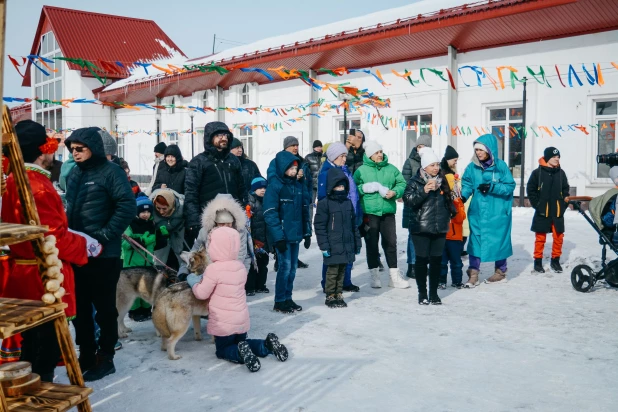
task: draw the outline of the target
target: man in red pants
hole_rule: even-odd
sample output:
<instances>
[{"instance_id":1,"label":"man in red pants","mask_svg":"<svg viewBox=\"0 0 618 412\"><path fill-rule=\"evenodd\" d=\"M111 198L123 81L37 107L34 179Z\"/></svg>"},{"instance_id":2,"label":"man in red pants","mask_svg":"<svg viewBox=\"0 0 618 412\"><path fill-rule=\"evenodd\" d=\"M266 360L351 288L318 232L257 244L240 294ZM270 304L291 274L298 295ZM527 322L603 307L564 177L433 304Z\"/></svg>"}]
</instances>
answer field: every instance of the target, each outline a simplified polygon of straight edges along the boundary
<instances>
[{"instance_id":1,"label":"man in red pants","mask_svg":"<svg viewBox=\"0 0 618 412\"><path fill-rule=\"evenodd\" d=\"M63 204L50 179L51 175L48 169L53 164L53 156L59 144L56 139L48 138L44 126L30 120L25 120L16 124L15 129L23 155L25 165L41 224L50 226L46 236L53 235L57 238L56 246L59 250L59 258L63 264L62 273L64 277L63 286L67 292L62 299L68 306L65 310L67 318L73 318L76 313L74 276L71 264L84 265L88 262L86 239L69 231ZM15 265L13 270L3 273L3 277L7 277L1 297L40 300L45 292L35 258L31 242L10 245L11 257ZM32 363L32 371L40 375L41 380L49 382L53 381L55 367L60 359L60 352L53 324L49 322L22 333L21 360ZM9 223L27 224L13 174L7 178L7 190L2 199L2 222Z\"/></svg>"},{"instance_id":2,"label":"man in red pants","mask_svg":"<svg viewBox=\"0 0 618 412\"><path fill-rule=\"evenodd\" d=\"M544 150L544 156L539 159L539 167L532 172L527 184L527 195L532 206L535 210L531 230L536 234L534 254L534 271L541 273L545 272L542 262L545 242L547 233L551 232L553 236L553 243L551 256L550 267L554 272L561 273L562 269L559 260L562 253L563 238L565 229L564 218L564 213L568 206L566 199L569 195L569 183L565 173L560 166L560 151L554 147L549 147Z\"/></svg>"}]
</instances>

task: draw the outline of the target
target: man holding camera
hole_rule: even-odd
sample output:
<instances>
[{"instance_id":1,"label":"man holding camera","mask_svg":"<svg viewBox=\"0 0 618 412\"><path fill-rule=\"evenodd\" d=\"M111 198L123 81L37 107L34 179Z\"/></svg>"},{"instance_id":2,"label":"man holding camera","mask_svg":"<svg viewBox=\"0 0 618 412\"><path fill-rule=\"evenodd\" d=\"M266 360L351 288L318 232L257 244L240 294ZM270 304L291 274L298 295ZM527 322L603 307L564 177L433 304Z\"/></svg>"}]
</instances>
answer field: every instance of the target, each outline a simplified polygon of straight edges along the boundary
<instances>
[{"instance_id":1,"label":"man holding camera","mask_svg":"<svg viewBox=\"0 0 618 412\"><path fill-rule=\"evenodd\" d=\"M531 228L536 235L534 253L534 272L545 273L542 262L545 243L547 233L551 232L553 236L553 242L550 267L555 273L562 273L562 268L559 261L562 252L563 238L565 229L564 218L564 213L568 206L566 199L569 195L569 183L566 175L560 166L560 151L554 147L549 147L544 150L544 155L539 160L539 167L532 172L527 184L527 194L531 205L535 210Z\"/></svg>"},{"instance_id":2,"label":"man holding camera","mask_svg":"<svg viewBox=\"0 0 618 412\"><path fill-rule=\"evenodd\" d=\"M348 154L346 162L346 165L350 173L353 175L359 167L363 165L363 156L365 152L362 146L365 141L365 137L363 132L359 129L350 129L349 134L347 138L345 143L348 150Z\"/></svg>"}]
</instances>

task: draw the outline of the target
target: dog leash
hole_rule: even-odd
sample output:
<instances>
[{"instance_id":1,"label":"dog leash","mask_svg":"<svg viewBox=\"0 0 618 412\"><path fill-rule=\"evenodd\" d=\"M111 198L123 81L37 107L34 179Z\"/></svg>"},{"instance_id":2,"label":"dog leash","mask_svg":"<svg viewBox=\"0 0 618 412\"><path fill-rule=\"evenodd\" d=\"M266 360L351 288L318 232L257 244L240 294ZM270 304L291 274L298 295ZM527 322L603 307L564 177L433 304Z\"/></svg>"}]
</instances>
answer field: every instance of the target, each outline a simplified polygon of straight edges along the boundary
<instances>
[{"instance_id":1,"label":"dog leash","mask_svg":"<svg viewBox=\"0 0 618 412\"><path fill-rule=\"evenodd\" d=\"M157 262L161 264L165 268L175 273L179 273L177 271L171 268L164 263L153 254L140 244L132 238L125 234L123 234L122 237L129 242L134 249L139 253L142 258L147 262L149 260L140 252L142 251L151 257ZM167 275L164 274L165 277L168 278Z\"/></svg>"}]
</instances>

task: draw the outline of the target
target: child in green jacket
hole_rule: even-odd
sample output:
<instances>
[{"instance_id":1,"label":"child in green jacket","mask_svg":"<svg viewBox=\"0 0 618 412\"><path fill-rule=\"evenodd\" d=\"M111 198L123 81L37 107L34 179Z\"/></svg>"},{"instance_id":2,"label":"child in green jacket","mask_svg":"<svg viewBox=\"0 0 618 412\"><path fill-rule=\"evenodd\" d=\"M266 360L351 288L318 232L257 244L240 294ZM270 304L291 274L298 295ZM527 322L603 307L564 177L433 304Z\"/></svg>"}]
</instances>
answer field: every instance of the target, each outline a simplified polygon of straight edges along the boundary
<instances>
[{"instance_id":1,"label":"child in green jacket","mask_svg":"<svg viewBox=\"0 0 618 412\"><path fill-rule=\"evenodd\" d=\"M155 227L152 216L153 204L149 198L144 195L137 198L137 215L126 230L124 234L137 242L152 254L154 252L156 241L156 234ZM123 238L122 243L122 256L124 268L144 266L154 266L152 256L133 245L127 240ZM129 317L133 320L139 322L145 321L151 318L151 305L140 298L137 298L129 312Z\"/></svg>"}]
</instances>

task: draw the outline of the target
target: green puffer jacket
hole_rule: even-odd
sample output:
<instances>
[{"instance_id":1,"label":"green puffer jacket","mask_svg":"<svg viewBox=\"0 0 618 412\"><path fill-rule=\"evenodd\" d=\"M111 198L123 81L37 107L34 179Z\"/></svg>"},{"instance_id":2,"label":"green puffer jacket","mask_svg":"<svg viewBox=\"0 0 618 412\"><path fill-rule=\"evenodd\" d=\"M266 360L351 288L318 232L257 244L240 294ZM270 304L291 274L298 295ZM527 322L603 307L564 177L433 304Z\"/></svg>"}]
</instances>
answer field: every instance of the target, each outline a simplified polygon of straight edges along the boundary
<instances>
[{"instance_id":1,"label":"green puffer jacket","mask_svg":"<svg viewBox=\"0 0 618 412\"><path fill-rule=\"evenodd\" d=\"M136 217L129 227L125 230L124 234L136 241L146 248L152 254L154 250L156 242L156 236L155 227L152 218L147 221L140 219ZM140 249L139 251L132 246L126 239L122 239L122 250L123 268L149 266L153 266L153 258ZM147 256L147 261L143 258Z\"/></svg>"},{"instance_id":2,"label":"green puffer jacket","mask_svg":"<svg viewBox=\"0 0 618 412\"><path fill-rule=\"evenodd\" d=\"M358 168L354 174L354 180L358 188L358 191L361 198L361 203L364 213L380 216L387 214L395 214L397 209L396 200L402 197L406 187L406 182L398 169L394 166L388 163L388 157L384 153L384 158L382 162L376 163L364 154L363 161L363 165ZM397 194L391 199L384 199L378 192L366 194L363 190L363 184L376 181Z\"/></svg>"}]
</instances>

